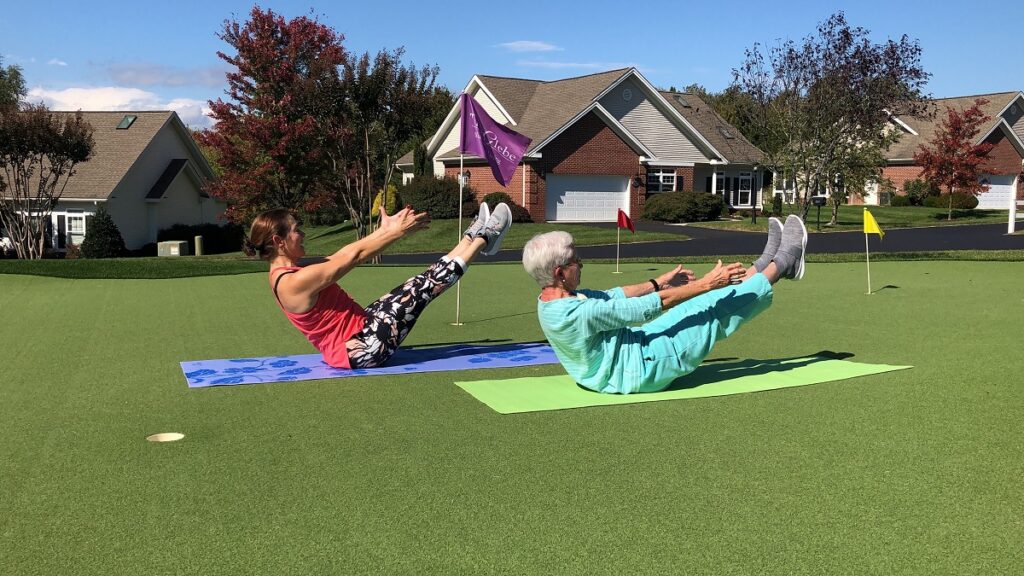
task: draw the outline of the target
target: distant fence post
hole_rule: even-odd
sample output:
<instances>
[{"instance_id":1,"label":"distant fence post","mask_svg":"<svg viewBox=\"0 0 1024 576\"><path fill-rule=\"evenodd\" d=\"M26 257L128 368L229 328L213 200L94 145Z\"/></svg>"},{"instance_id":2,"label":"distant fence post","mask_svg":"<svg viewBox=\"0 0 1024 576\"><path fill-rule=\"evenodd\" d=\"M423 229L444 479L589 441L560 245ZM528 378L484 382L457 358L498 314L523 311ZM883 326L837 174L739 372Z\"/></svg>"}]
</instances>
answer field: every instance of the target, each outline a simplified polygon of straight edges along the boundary
<instances>
[{"instance_id":1,"label":"distant fence post","mask_svg":"<svg viewBox=\"0 0 1024 576\"><path fill-rule=\"evenodd\" d=\"M197 256L203 256L203 238L200 234L194 237L195 250L194 254Z\"/></svg>"}]
</instances>

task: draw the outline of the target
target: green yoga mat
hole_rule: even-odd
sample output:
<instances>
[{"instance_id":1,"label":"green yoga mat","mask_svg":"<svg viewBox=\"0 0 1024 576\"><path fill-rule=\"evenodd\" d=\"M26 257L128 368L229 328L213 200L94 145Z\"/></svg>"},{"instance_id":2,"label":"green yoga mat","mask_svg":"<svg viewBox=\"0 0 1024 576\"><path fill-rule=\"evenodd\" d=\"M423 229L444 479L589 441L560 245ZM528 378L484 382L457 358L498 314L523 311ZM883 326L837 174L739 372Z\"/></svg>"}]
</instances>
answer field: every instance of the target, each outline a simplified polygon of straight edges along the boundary
<instances>
[{"instance_id":1,"label":"green yoga mat","mask_svg":"<svg viewBox=\"0 0 1024 576\"><path fill-rule=\"evenodd\" d=\"M582 388L568 375L460 382L456 384L497 412L504 414L680 399L709 397L770 390L828 382L910 368L905 366L856 363L825 355L771 360L752 360L707 362L690 374L678 380L666 390L660 392L624 395L598 393Z\"/></svg>"}]
</instances>

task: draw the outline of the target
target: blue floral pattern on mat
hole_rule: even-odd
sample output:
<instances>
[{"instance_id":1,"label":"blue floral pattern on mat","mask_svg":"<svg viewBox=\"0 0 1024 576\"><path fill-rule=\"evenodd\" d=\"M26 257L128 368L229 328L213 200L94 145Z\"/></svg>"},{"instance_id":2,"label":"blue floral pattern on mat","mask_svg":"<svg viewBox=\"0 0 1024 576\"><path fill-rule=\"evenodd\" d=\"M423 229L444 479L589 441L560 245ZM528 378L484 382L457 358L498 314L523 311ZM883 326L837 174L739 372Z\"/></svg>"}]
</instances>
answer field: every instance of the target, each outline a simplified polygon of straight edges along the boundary
<instances>
[{"instance_id":1,"label":"blue floral pattern on mat","mask_svg":"<svg viewBox=\"0 0 1024 576\"><path fill-rule=\"evenodd\" d=\"M550 345L538 343L501 345L458 345L427 348L401 348L386 366L372 369L342 369L331 367L323 361L321 354L313 354L259 358L245 358L180 362L189 387L202 387L350 377L357 376L400 374L411 372L425 372L538 365L559 363Z\"/></svg>"}]
</instances>

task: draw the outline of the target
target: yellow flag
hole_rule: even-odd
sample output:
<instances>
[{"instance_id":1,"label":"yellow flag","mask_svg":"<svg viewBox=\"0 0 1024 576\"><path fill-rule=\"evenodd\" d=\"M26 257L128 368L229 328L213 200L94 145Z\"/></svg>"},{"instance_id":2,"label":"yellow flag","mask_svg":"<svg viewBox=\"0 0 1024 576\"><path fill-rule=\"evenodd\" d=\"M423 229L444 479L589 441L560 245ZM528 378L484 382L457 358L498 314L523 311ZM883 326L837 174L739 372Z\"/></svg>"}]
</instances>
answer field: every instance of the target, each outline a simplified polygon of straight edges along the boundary
<instances>
[{"instance_id":1,"label":"yellow flag","mask_svg":"<svg viewBox=\"0 0 1024 576\"><path fill-rule=\"evenodd\" d=\"M880 228L871 213L864 207L863 220L863 228L865 234L876 233L882 238L884 238L884 233Z\"/></svg>"}]
</instances>

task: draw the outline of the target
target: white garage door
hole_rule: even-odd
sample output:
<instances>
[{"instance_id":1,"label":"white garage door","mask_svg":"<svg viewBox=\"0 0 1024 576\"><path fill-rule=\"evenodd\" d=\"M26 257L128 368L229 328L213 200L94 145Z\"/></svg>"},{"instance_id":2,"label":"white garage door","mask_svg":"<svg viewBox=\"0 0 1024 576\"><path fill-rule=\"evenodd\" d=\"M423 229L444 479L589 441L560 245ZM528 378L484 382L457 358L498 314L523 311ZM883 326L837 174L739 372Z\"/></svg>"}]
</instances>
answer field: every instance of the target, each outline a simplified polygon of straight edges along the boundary
<instances>
[{"instance_id":1,"label":"white garage door","mask_svg":"<svg viewBox=\"0 0 1024 576\"><path fill-rule=\"evenodd\" d=\"M549 174L546 179L547 188L546 199L547 220L558 221L605 222L616 221L618 208L628 212L629 202L629 179L621 176L565 175Z\"/></svg>"},{"instance_id":2,"label":"white garage door","mask_svg":"<svg viewBox=\"0 0 1024 576\"><path fill-rule=\"evenodd\" d=\"M987 209L1008 210L1011 197L1014 196L1014 176L1004 176L990 175L984 177L988 180L989 190L980 194L978 197L979 203L977 209Z\"/></svg>"}]
</instances>

